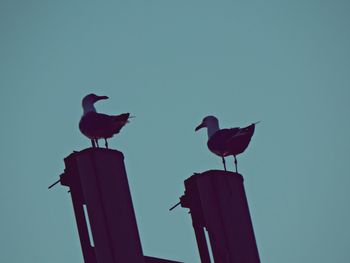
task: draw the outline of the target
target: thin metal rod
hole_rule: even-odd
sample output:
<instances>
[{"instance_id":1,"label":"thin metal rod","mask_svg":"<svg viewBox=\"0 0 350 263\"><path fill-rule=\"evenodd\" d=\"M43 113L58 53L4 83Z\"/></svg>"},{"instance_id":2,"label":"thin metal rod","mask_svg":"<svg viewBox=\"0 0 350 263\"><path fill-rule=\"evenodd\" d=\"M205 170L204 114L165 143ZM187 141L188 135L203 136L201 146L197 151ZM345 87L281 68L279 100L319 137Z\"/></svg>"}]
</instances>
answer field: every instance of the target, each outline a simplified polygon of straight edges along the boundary
<instances>
[{"instance_id":1,"label":"thin metal rod","mask_svg":"<svg viewBox=\"0 0 350 263\"><path fill-rule=\"evenodd\" d=\"M48 189L50 189L54 186L60 182L60 178L59 180L55 182L48 187Z\"/></svg>"},{"instance_id":2,"label":"thin metal rod","mask_svg":"<svg viewBox=\"0 0 350 263\"><path fill-rule=\"evenodd\" d=\"M181 204L181 201L179 202L170 208L169 211L171 211L179 205Z\"/></svg>"}]
</instances>

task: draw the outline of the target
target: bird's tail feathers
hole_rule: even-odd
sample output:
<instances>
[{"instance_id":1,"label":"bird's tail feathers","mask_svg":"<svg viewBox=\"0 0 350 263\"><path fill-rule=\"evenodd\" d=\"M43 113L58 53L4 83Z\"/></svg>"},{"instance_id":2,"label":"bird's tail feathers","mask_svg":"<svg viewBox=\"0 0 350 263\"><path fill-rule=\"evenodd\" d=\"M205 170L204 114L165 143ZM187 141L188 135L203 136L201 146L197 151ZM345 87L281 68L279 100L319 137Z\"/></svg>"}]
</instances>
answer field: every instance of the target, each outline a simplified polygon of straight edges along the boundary
<instances>
[{"instance_id":1,"label":"bird's tail feathers","mask_svg":"<svg viewBox=\"0 0 350 263\"><path fill-rule=\"evenodd\" d=\"M130 122L128 120L130 117L129 118L130 114L131 113L122 113L122 114L114 116L114 120L117 122L122 122L126 123Z\"/></svg>"},{"instance_id":2,"label":"bird's tail feathers","mask_svg":"<svg viewBox=\"0 0 350 263\"><path fill-rule=\"evenodd\" d=\"M128 120L127 118L126 123L127 123L131 122L129 120L136 117L137 116L131 115L131 117L129 112L128 114Z\"/></svg>"}]
</instances>

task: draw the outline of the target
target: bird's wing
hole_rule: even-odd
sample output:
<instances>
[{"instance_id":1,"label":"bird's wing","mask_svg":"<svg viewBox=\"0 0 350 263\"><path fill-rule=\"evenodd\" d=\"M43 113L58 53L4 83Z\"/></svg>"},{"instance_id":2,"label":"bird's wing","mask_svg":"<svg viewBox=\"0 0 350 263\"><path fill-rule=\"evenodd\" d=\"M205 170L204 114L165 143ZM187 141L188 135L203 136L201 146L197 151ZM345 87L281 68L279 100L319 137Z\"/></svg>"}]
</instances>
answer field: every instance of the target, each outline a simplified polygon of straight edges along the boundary
<instances>
[{"instance_id":1,"label":"bird's wing","mask_svg":"<svg viewBox=\"0 0 350 263\"><path fill-rule=\"evenodd\" d=\"M108 137L120 132L121 128L127 123L128 123L129 115L131 114L127 113L122 113L124 114L116 115L112 116L104 114L100 114L99 119L100 117L101 123L104 122L105 124L106 130L105 130L108 135Z\"/></svg>"},{"instance_id":2,"label":"bird's wing","mask_svg":"<svg viewBox=\"0 0 350 263\"><path fill-rule=\"evenodd\" d=\"M221 131L225 132L225 143L227 143L233 139L233 138L239 134L240 130L240 128L236 128L238 127L234 128L230 128L221 130Z\"/></svg>"},{"instance_id":3,"label":"bird's wing","mask_svg":"<svg viewBox=\"0 0 350 263\"><path fill-rule=\"evenodd\" d=\"M103 114L94 112L89 112L82 117L79 126L80 126L80 130L85 134L86 133L92 135L97 135L101 133L106 126L110 126L111 121L108 115Z\"/></svg>"},{"instance_id":4,"label":"bird's wing","mask_svg":"<svg viewBox=\"0 0 350 263\"><path fill-rule=\"evenodd\" d=\"M83 116L80 122L80 130L85 134L90 137L104 138L108 138L113 136L113 134L119 133L120 129L128 122L129 113L119 114L121 115L112 116L100 113L92 112Z\"/></svg>"},{"instance_id":5,"label":"bird's wing","mask_svg":"<svg viewBox=\"0 0 350 263\"><path fill-rule=\"evenodd\" d=\"M243 128L240 128L237 134L238 136L242 136L240 135L251 137L253 135L255 128L255 124L252 124L248 126Z\"/></svg>"},{"instance_id":6,"label":"bird's wing","mask_svg":"<svg viewBox=\"0 0 350 263\"><path fill-rule=\"evenodd\" d=\"M129 113L125 113L118 115L110 115L99 113L94 113L90 118L91 121L97 123L101 126L107 127L105 126L111 125L117 123L122 123L124 124L128 122L129 115L130 115Z\"/></svg>"},{"instance_id":7,"label":"bird's wing","mask_svg":"<svg viewBox=\"0 0 350 263\"><path fill-rule=\"evenodd\" d=\"M219 130L210 137L207 144L209 149L213 152L219 155L227 155L229 151L229 150L228 146L231 140L239 130L239 128L233 128L231 129L223 129Z\"/></svg>"},{"instance_id":8,"label":"bird's wing","mask_svg":"<svg viewBox=\"0 0 350 263\"><path fill-rule=\"evenodd\" d=\"M243 128L239 128L223 129L218 131L213 135L211 137L208 141L208 148L214 153L220 156L235 155L242 153L248 146L252 136L254 132L254 124Z\"/></svg>"},{"instance_id":9,"label":"bird's wing","mask_svg":"<svg viewBox=\"0 0 350 263\"><path fill-rule=\"evenodd\" d=\"M227 142L227 144L228 144L232 154L239 154L243 152L248 146L252 137L254 132L255 126L256 125L252 124L248 126L243 128L238 128L238 130L235 134L235 135L230 138Z\"/></svg>"},{"instance_id":10,"label":"bird's wing","mask_svg":"<svg viewBox=\"0 0 350 263\"><path fill-rule=\"evenodd\" d=\"M125 123L129 122L128 120L130 117L130 113L124 113L119 115L109 116L113 118L113 122L121 122Z\"/></svg>"},{"instance_id":11,"label":"bird's wing","mask_svg":"<svg viewBox=\"0 0 350 263\"><path fill-rule=\"evenodd\" d=\"M101 127L105 127L109 125L113 122L113 116L105 115L107 114L98 113L94 113L89 116L89 121L96 124L97 125Z\"/></svg>"}]
</instances>

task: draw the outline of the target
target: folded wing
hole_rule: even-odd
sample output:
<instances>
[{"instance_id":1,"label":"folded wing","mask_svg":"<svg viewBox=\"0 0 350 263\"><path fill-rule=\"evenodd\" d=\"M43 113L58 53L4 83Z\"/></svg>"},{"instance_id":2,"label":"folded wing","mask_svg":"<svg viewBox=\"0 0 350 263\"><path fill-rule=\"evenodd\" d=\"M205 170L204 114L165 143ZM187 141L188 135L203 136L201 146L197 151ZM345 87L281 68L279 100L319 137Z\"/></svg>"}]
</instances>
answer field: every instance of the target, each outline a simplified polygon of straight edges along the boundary
<instances>
[{"instance_id":1,"label":"folded wing","mask_svg":"<svg viewBox=\"0 0 350 263\"><path fill-rule=\"evenodd\" d=\"M99 113L95 112L89 112L82 117L79 126L81 132L85 135L90 138L110 138L115 134L119 133L121 129L128 121L130 113L124 113L119 115L113 116Z\"/></svg>"},{"instance_id":2,"label":"folded wing","mask_svg":"<svg viewBox=\"0 0 350 263\"><path fill-rule=\"evenodd\" d=\"M218 155L224 157L230 155L237 155L243 152L248 146L252 136L254 132L255 125L253 124L244 128L238 128L224 129L218 130L215 134L211 136L207 143L209 150Z\"/></svg>"}]
</instances>

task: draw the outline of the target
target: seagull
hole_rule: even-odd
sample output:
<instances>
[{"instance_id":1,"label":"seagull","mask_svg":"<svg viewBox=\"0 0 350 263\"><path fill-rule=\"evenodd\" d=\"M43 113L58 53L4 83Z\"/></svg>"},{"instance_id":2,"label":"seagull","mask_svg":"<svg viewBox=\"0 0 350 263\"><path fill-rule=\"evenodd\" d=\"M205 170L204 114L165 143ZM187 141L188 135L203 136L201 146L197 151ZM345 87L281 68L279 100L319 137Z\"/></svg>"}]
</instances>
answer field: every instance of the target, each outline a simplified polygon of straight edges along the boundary
<instances>
[{"instance_id":1,"label":"seagull","mask_svg":"<svg viewBox=\"0 0 350 263\"><path fill-rule=\"evenodd\" d=\"M200 125L196 127L195 132L202 128L207 127L208 139L207 145L210 151L222 158L223 163L225 171L226 171L225 157L232 155L234 156L234 162L237 173L237 161L236 156L244 151L248 146L252 136L254 132L255 126L258 122L243 128L234 128L220 129L218 119L214 116L206 116L202 121Z\"/></svg>"},{"instance_id":2,"label":"seagull","mask_svg":"<svg viewBox=\"0 0 350 263\"><path fill-rule=\"evenodd\" d=\"M94 106L94 103L100 100L104 100L109 98L106 96L98 96L94 94L88 94L83 98L82 103L83 111L83 115L80 120L79 124L79 128L82 134L83 134L91 140L92 148L99 147L98 143L98 139L104 139L106 148L108 148L108 144L107 139L113 137L113 135L119 133L121 129L125 124L129 122L130 115L129 113L125 113L118 115L113 116L100 113L97 112Z\"/></svg>"}]
</instances>

